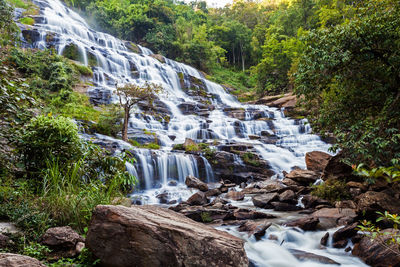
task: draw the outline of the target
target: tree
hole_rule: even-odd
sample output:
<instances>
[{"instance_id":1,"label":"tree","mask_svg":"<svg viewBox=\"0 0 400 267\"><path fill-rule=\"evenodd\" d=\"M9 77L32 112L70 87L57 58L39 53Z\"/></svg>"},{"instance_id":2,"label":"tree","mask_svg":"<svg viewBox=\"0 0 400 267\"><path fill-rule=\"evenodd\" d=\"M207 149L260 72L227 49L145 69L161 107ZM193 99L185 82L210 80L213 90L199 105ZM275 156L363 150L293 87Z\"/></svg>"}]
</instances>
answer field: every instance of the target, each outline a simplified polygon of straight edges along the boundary
<instances>
[{"instance_id":1,"label":"tree","mask_svg":"<svg viewBox=\"0 0 400 267\"><path fill-rule=\"evenodd\" d=\"M3 46L7 45L15 41L17 37L18 28L14 22L13 19L13 8L4 0L0 0L0 47Z\"/></svg>"},{"instance_id":2,"label":"tree","mask_svg":"<svg viewBox=\"0 0 400 267\"><path fill-rule=\"evenodd\" d=\"M324 131L336 133L341 147L353 163L364 163L377 166L381 165L385 166L390 165L392 160L400 160L400 35L399 31L400 19L400 5L389 0L375 1L371 0L360 3L354 18L346 23L330 28L311 31L306 39L306 48L299 61L298 67L294 76L296 93L303 96L307 105L314 115L313 121L315 128Z\"/></svg>"},{"instance_id":3,"label":"tree","mask_svg":"<svg viewBox=\"0 0 400 267\"><path fill-rule=\"evenodd\" d=\"M117 86L117 90L116 92L119 98L119 102L121 106L124 110L124 119L122 133L122 138L124 141L128 141L128 125L130 117L130 112L135 105L139 102L143 100L147 100L151 106L154 100L158 99L157 94L161 92L162 90L161 86L153 84L145 83L143 86L134 84L126 84L121 87Z\"/></svg>"}]
</instances>

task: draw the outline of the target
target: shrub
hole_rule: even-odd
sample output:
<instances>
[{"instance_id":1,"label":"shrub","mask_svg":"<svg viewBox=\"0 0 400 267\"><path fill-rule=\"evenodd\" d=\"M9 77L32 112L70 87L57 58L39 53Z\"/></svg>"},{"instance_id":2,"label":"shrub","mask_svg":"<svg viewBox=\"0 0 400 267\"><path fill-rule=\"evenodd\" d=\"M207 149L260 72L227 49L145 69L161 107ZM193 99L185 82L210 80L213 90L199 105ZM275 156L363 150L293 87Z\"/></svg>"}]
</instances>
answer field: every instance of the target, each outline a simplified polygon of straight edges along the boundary
<instances>
[{"instance_id":1,"label":"shrub","mask_svg":"<svg viewBox=\"0 0 400 267\"><path fill-rule=\"evenodd\" d=\"M258 167L262 164L258 161L258 157L252 153L250 152L246 152L241 155L241 157L244 163L257 167Z\"/></svg>"},{"instance_id":2,"label":"shrub","mask_svg":"<svg viewBox=\"0 0 400 267\"><path fill-rule=\"evenodd\" d=\"M116 137L118 133L120 133L122 129L122 126L123 112L120 107L119 107L115 105L114 106L108 107L107 110L100 115L99 120L95 127L97 132L106 135ZM138 145L133 145L136 146Z\"/></svg>"},{"instance_id":3,"label":"shrub","mask_svg":"<svg viewBox=\"0 0 400 267\"><path fill-rule=\"evenodd\" d=\"M313 187L312 195L328 200L332 202L350 198L350 194L347 187L345 182L334 179L329 179L322 184L314 186Z\"/></svg>"},{"instance_id":4,"label":"shrub","mask_svg":"<svg viewBox=\"0 0 400 267\"><path fill-rule=\"evenodd\" d=\"M77 127L73 121L62 116L56 117L50 116L40 116L33 118L23 131L22 137L18 145L18 148L22 155L27 170L32 171L37 171L44 168L47 160L55 157L59 159L61 163L78 159L82 154L82 142L79 136Z\"/></svg>"}]
</instances>

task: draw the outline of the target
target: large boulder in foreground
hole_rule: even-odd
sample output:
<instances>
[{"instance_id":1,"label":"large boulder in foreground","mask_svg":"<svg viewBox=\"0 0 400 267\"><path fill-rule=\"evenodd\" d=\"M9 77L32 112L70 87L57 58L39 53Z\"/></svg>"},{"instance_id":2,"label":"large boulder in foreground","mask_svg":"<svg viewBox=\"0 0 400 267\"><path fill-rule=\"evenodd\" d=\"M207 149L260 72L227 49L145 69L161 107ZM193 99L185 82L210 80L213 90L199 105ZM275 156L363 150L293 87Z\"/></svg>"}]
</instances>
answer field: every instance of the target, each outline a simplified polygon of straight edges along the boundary
<instances>
[{"instance_id":1,"label":"large boulder in foreground","mask_svg":"<svg viewBox=\"0 0 400 267\"><path fill-rule=\"evenodd\" d=\"M16 254L6 253L0 253L0 266L5 267L46 267L46 266L36 259L26 256Z\"/></svg>"},{"instance_id":2,"label":"large boulder in foreground","mask_svg":"<svg viewBox=\"0 0 400 267\"><path fill-rule=\"evenodd\" d=\"M389 195L383 192L368 191L366 193L359 195L356 199L358 206L359 211L363 211L370 215L374 215L378 211L382 212L387 211L393 214L400 214L400 200Z\"/></svg>"},{"instance_id":3,"label":"large boulder in foreground","mask_svg":"<svg viewBox=\"0 0 400 267\"><path fill-rule=\"evenodd\" d=\"M390 235L384 235L381 242L377 240L371 240L371 238L366 236L367 237L362 238L360 242L355 245L351 253L356 256L361 258L365 263L374 267L399 266L400 266L400 257L398 253L398 248L394 245L387 245L386 242L390 239ZM394 229L389 229L384 232L394 232Z\"/></svg>"},{"instance_id":4,"label":"large boulder in foreground","mask_svg":"<svg viewBox=\"0 0 400 267\"><path fill-rule=\"evenodd\" d=\"M298 183L299 184L307 186L316 182L320 177L320 175L316 172L308 170L296 169L290 172L291 173L286 174L285 178L290 179Z\"/></svg>"},{"instance_id":5,"label":"large boulder in foreground","mask_svg":"<svg viewBox=\"0 0 400 267\"><path fill-rule=\"evenodd\" d=\"M100 258L102 266L124 267L137 266L183 266L187 267L194 266L248 266L248 260L243 247L243 241L225 232L219 231L213 228L194 221L174 211L153 206L133 206L129 208L121 206L107 206L99 205L94 211L86 240L86 244L95 256Z\"/></svg>"}]
</instances>

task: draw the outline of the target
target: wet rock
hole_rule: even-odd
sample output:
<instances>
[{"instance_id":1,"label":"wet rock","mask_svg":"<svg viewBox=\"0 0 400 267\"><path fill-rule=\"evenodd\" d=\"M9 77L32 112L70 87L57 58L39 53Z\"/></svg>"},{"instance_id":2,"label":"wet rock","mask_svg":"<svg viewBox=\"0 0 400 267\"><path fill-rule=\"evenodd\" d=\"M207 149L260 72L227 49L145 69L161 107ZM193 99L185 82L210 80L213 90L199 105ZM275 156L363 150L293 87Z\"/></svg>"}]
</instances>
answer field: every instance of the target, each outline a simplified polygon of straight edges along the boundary
<instances>
[{"instance_id":1,"label":"wet rock","mask_svg":"<svg viewBox=\"0 0 400 267\"><path fill-rule=\"evenodd\" d=\"M233 212L233 216L238 220L260 219L265 219L269 218L269 219L273 218L277 218L274 215L268 214L265 213L252 210L242 209L238 209Z\"/></svg>"},{"instance_id":2,"label":"wet rock","mask_svg":"<svg viewBox=\"0 0 400 267\"><path fill-rule=\"evenodd\" d=\"M299 250L293 249L289 249L289 250L292 254L294 256L299 260L302 261L315 261L324 264L340 265L339 263L327 257L318 255L312 253L306 252Z\"/></svg>"},{"instance_id":3,"label":"wet rock","mask_svg":"<svg viewBox=\"0 0 400 267\"><path fill-rule=\"evenodd\" d=\"M162 63L165 63L165 59L164 56L163 56L160 54L154 54L150 55L150 56L159 61Z\"/></svg>"},{"instance_id":4,"label":"wet rock","mask_svg":"<svg viewBox=\"0 0 400 267\"><path fill-rule=\"evenodd\" d=\"M353 188L359 188L361 192L366 192L368 189L367 185L366 185L363 183L352 181L351 181L346 184L348 186L346 187Z\"/></svg>"},{"instance_id":5,"label":"wet rock","mask_svg":"<svg viewBox=\"0 0 400 267\"><path fill-rule=\"evenodd\" d=\"M36 259L26 256L8 253L0 253L0 266L5 267L46 267L46 266Z\"/></svg>"},{"instance_id":6,"label":"wet rock","mask_svg":"<svg viewBox=\"0 0 400 267\"><path fill-rule=\"evenodd\" d=\"M215 189L211 189L206 192L205 191L206 197L210 197L217 196L221 194L221 191L217 188L213 188Z\"/></svg>"},{"instance_id":7,"label":"wet rock","mask_svg":"<svg viewBox=\"0 0 400 267\"><path fill-rule=\"evenodd\" d=\"M195 221L206 223L212 222L220 220L232 220L236 218L233 215L233 211L230 210L225 208L225 206L220 203L219 203L210 207L198 206L185 207L185 208L179 210L179 214L180 213L189 218Z\"/></svg>"},{"instance_id":8,"label":"wet rock","mask_svg":"<svg viewBox=\"0 0 400 267\"><path fill-rule=\"evenodd\" d=\"M330 234L329 233L328 231L321 239L320 244L323 246L327 246Z\"/></svg>"},{"instance_id":9,"label":"wet rock","mask_svg":"<svg viewBox=\"0 0 400 267\"><path fill-rule=\"evenodd\" d=\"M134 43L129 41L125 41L124 43L127 49L131 51L132 52L140 54L141 52L140 48L135 44Z\"/></svg>"},{"instance_id":10,"label":"wet rock","mask_svg":"<svg viewBox=\"0 0 400 267\"><path fill-rule=\"evenodd\" d=\"M29 42L27 43L32 44L40 40L41 37L39 31L35 29L34 30L28 29L24 29L26 30L22 30L22 35L26 42Z\"/></svg>"},{"instance_id":11,"label":"wet rock","mask_svg":"<svg viewBox=\"0 0 400 267\"><path fill-rule=\"evenodd\" d=\"M312 151L314 152L310 152L306 153L305 159L307 168L309 170L317 172L323 172L323 171L328 163L328 162L332 156L324 152L316 151Z\"/></svg>"},{"instance_id":12,"label":"wet rock","mask_svg":"<svg viewBox=\"0 0 400 267\"><path fill-rule=\"evenodd\" d=\"M232 118L234 118L240 120L245 120L246 118L246 113L245 109L241 108L238 108L228 107L223 109L226 115Z\"/></svg>"},{"instance_id":13,"label":"wet rock","mask_svg":"<svg viewBox=\"0 0 400 267\"><path fill-rule=\"evenodd\" d=\"M282 180L282 183L288 186L297 186L300 184L295 181L291 179L286 178Z\"/></svg>"},{"instance_id":14,"label":"wet rock","mask_svg":"<svg viewBox=\"0 0 400 267\"><path fill-rule=\"evenodd\" d=\"M281 202L271 202L270 204L272 205L274 210L277 211L296 211L301 209L302 208L294 204L292 204Z\"/></svg>"},{"instance_id":15,"label":"wet rock","mask_svg":"<svg viewBox=\"0 0 400 267\"><path fill-rule=\"evenodd\" d=\"M246 221L246 222L240 225L238 229L240 233L241 232L247 232L249 237L253 235L254 235L256 240L258 241L265 235L266 231L272 224L273 223L267 222L263 222L261 223L249 221Z\"/></svg>"},{"instance_id":16,"label":"wet rock","mask_svg":"<svg viewBox=\"0 0 400 267\"><path fill-rule=\"evenodd\" d=\"M287 190L285 191L279 195L279 201L284 202L291 202L295 201L296 203L295 197L296 197L295 193L291 190Z\"/></svg>"},{"instance_id":17,"label":"wet rock","mask_svg":"<svg viewBox=\"0 0 400 267\"><path fill-rule=\"evenodd\" d=\"M357 229L358 223L356 222L352 224L344 227L336 231L333 235L333 242L337 242L342 240L346 240L356 235L358 231Z\"/></svg>"},{"instance_id":18,"label":"wet rock","mask_svg":"<svg viewBox=\"0 0 400 267\"><path fill-rule=\"evenodd\" d=\"M235 191L229 191L225 196L225 198L231 199L235 201L239 201L244 199L244 193Z\"/></svg>"},{"instance_id":19,"label":"wet rock","mask_svg":"<svg viewBox=\"0 0 400 267\"><path fill-rule=\"evenodd\" d=\"M277 193L267 193L269 194L265 194L254 196L252 199L252 203L253 201L254 206L262 208L271 208L273 207L270 203L273 201L278 199L279 198L279 194Z\"/></svg>"},{"instance_id":20,"label":"wet rock","mask_svg":"<svg viewBox=\"0 0 400 267\"><path fill-rule=\"evenodd\" d=\"M208 203L208 200L204 192L198 192L194 194L186 201L189 205L193 206L198 205L204 205Z\"/></svg>"},{"instance_id":21,"label":"wet rock","mask_svg":"<svg viewBox=\"0 0 400 267\"><path fill-rule=\"evenodd\" d=\"M190 175L186 177L185 184L190 188L196 188L204 192L208 191L208 186L207 184L203 182L199 179L191 175Z\"/></svg>"},{"instance_id":22,"label":"wet rock","mask_svg":"<svg viewBox=\"0 0 400 267\"><path fill-rule=\"evenodd\" d=\"M318 178L319 180L319 174L313 171L298 169L296 169L287 174L285 178L290 179L294 181L299 184L307 186L314 183Z\"/></svg>"},{"instance_id":23,"label":"wet rock","mask_svg":"<svg viewBox=\"0 0 400 267\"><path fill-rule=\"evenodd\" d=\"M330 202L326 200L321 199L316 196L310 195L304 195L301 201L305 207L305 208L309 209L310 208L314 208L321 205L325 205L330 206Z\"/></svg>"},{"instance_id":24,"label":"wet rock","mask_svg":"<svg viewBox=\"0 0 400 267\"><path fill-rule=\"evenodd\" d=\"M367 191L366 193L359 195L356 199L357 204L360 211L366 212L371 215L376 213L377 210L382 212L387 211L393 214L400 214L400 200L393 197L382 192Z\"/></svg>"},{"instance_id":25,"label":"wet rock","mask_svg":"<svg viewBox=\"0 0 400 267\"><path fill-rule=\"evenodd\" d=\"M178 181L174 180L170 180L169 182L168 180L168 186L177 186L178 185Z\"/></svg>"},{"instance_id":26,"label":"wet rock","mask_svg":"<svg viewBox=\"0 0 400 267\"><path fill-rule=\"evenodd\" d=\"M353 172L352 168L348 165L342 162L342 156L340 153L337 155L332 157L328 162L324 170L324 174L323 175L325 178L334 177L338 178L351 176L352 172Z\"/></svg>"},{"instance_id":27,"label":"wet rock","mask_svg":"<svg viewBox=\"0 0 400 267\"><path fill-rule=\"evenodd\" d=\"M51 253L51 258L55 259L66 258L74 257L78 255L82 249L82 244L84 244L84 238L77 233L69 226L63 227L56 227L48 229L45 233L40 239L40 243L50 248L52 252Z\"/></svg>"},{"instance_id":28,"label":"wet rock","mask_svg":"<svg viewBox=\"0 0 400 267\"><path fill-rule=\"evenodd\" d=\"M315 231L317 228L319 221L319 219L314 217L307 217L305 218L301 218L291 222L287 223L286 226L293 227L297 227L305 231Z\"/></svg>"},{"instance_id":29,"label":"wet rock","mask_svg":"<svg viewBox=\"0 0 400 267\"><path fill-rule=\"evenodd\" d=\"M312 216L318 218L320 221L320 225L321 229L328 229L342 225L345 225L349 223L352 223L357 216L357 215L354 209L348 209L328 208L323 208L313 213Z\"/></svg>"},{"instance_id":30,"label":"wet rock","mask_svg":"<svg viewBox=\"0 0 400 267\"><path fill-rule=\"evenodd\" d=\"M102 265L119 267L130 266L210 266L230 266L247 267L249 263L243 247L243 241L229 234L189 219L182 215L169 210L151 206L136 206L129 208L118 206L97 206L93 214L87 238L87 244L94 256L100 258Z\"/></svg>"},{"instance_id":31,"label":"wet rock","mask_svg":"<svg viewBox=\"0 0 400 267\"><path fill-rule=\"evenodd\" d=\"M137 142L142 145L153 143L158 143L159 139L158 139L156 134L150 134L141 130L129 129L128 134L128 136L129 140L133 140Z\"/></svg>"},{"instance_id":32,"label":"wet rock","mask_svg":"<svg viewBox=\"0 0 400 267\"><path fill-rule=\"evenodd\" d=\"M162 204L167 204L169 201L169 196L167 192L165 192L160 194L159 194L155 197L160 200L158 201Z\"/></svg>"},{"instance_id":33,"label":"wet rock","mask_svg":"<svg viewBox=\"0 0 400 267\"><path fill-rule=\"evenodd\" d=\"M335 248L345 248L347 246L348 242L348 240L341 240L334 242L332 246Z\"/></svg>"}]
</instances>

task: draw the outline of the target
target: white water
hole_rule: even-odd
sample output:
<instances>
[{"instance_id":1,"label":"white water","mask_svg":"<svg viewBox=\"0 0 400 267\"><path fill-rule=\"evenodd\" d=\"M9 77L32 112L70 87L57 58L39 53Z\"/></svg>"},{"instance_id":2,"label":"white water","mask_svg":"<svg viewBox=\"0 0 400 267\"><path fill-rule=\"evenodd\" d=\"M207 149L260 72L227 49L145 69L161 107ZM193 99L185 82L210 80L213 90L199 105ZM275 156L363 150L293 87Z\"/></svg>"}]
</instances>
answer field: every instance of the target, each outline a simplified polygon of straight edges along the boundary
<instances>
[{"instance_id":1,"label":"white water","mask_svg":"<svg viewBox=\"0 0 400 267\"><path fill-rule=\"evenodd\" d=\"M32 45L38 48L46 48L46 36L49 32L58 34L55 49L60 55L68 45L73 44L80 50L83 65L88 65L90 57L95 58L98 64L92 68L94 72L93 80L94 86L88 94L102 93L104 103L117 100L113 94L115 84L133 83L138 84L149 82L161 85L165 92L158 97L168 109L171 117L170 122L166 124L149 115L143 116L138 108L130 123L130 132L146 130L156 133L163 147L159 150L137 149L125 142L96 134L96 141L111 144L118 150L132 150L137 161L135 165L127 164L127 169L139 179L142 192L135 194L141 203L158 203L156 196L162 193L170 194L170 199L179 201L187 199L195 190L188 190L184 184L185 177L189 174L199 176L208 182L216 181L211 166L204 157L197 161L194 156L181 153L171 152L171 146L185 142L185 138L191 138L197 141L211 141L218 138L222 143L235 141L252 144L262 157L270 163L274 171L279 175L283 171L289 171L293 166L305 167L304 156L306 152L315 150L326 151L330 147L317 136L312 134L306 120L295 121L285 117L281 110L264 106L246 105L241 104L221 86L205 79L201 73L192 67L166 58L164 64L152 57L152 50L139 46L140 54L129 51L125 42L110 35L90 29L84 19L57 0L39 0L35 1L41 8L41 15L46 18L46 23L34 25L42 37ZM291 234L296 237L294 242L286 242L283 247L265 239L259 242L243 237L247 242L246 249L250 259L260 266L323 266L318 263L299 263L286 249L291 246L325 254L346 266L362 266L359 260L345 255L342 250L327 250L323 253L316 246L320 233L299 233L295 234L289 229L276 231L280 236ZM177 105L184 103L197 103L196 99L188 95L182 90L178 73L183 73L187 83L189 75L201 80L206 86L208 93L214 96L212 102L216 109L210 113L209 118L193 115L183 115ZM227 116L222 109L229 107L242 108L246 111L245 120L241 121ZM248 135L262 135L262 131L274 135L278 140L276 144L265 144L259 141L249 139ZM252 117L257 113L270 121L256 120ZM241 236L235 229L229 229L231 233ZM138 73L132 73L130 66L134 66ZM167 184L173 180L177 181L177 185Z\"/></svg>"}]
</instances>

